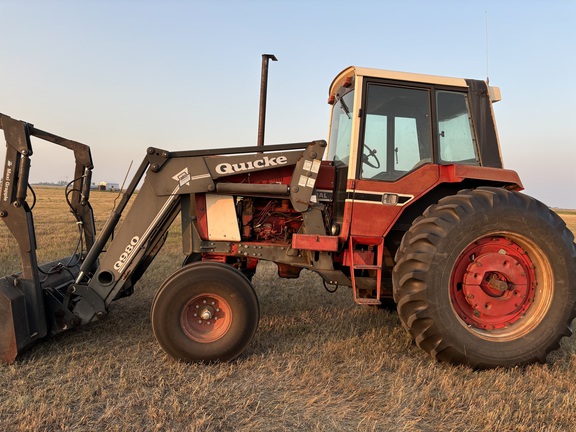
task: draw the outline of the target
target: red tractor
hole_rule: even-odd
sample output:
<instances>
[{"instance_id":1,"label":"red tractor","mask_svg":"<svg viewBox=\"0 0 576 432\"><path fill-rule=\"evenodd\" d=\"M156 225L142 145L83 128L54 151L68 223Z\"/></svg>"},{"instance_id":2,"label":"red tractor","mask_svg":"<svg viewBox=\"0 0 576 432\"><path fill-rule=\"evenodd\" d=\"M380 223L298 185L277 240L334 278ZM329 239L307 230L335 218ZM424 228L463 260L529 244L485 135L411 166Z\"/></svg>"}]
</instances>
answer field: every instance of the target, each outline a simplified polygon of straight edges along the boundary
<instances>
[{"instance_id":1,"label":"red tractor","mask_svg":"<svg viewBox=\"0 0 576 432\"><path fill-rule=\"evenodd\" d=\"M89 200L92 165L89 147L37 129L32 125L1 114L0 120L6 136L7 154L0 200L0 214L18 243L22 260L22 273L0 279L0 356L7 363L40 339L106 316L111 301L128 296L163 244L168 229L179 213L182 221L184 264L159 287L152 306L152 328L161 347L173 357L188 361L225 361L238 357L258 328L259 304L250 281L260 259L277 263L279 277L297 277L304 267L320 275L328 287L350 286L354 300L361 305L397 304L399 318L419 346L437 360L481 368L543 362L563 336L570 335L576 300L576 246L562 219L538 201L519 192L523 188L517 173L503 168L492 106L500 97L499 90L482 81L348 67L335 78L328 93L332 111L329 140L272 146L173 152L152 147L97 238ZM33 216L26 200L33 135L75 151L75 176L66 193L67 200L82 229L85 250L39 267L36 261ZM142 177L143 183L119 227L118 222Z\"/></svg>"}]
</instances>

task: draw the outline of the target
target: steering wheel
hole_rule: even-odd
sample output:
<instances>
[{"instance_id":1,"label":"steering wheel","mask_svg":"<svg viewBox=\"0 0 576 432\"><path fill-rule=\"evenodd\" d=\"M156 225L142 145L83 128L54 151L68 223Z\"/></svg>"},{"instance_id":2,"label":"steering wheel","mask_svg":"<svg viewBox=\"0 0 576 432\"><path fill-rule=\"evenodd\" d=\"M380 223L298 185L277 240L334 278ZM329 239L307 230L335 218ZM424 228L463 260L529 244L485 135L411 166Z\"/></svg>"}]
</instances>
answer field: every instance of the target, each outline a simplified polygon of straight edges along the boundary
<instances>
[{"instance_id":1,"label":"steering wheel","mask_svg":"<svg viewBox=\"0 0 576 432\"><path fill-rule=\"evenodd\" d=\"M376 150L373 150L365 144L364 145L364 149L368 151L368 153L363 153L363 163L373 168L378 169L380 168L380 162L377 156L376 155ZM370 158L374 158L374 162L371 161Z\"/></svg>"}]
</instances>

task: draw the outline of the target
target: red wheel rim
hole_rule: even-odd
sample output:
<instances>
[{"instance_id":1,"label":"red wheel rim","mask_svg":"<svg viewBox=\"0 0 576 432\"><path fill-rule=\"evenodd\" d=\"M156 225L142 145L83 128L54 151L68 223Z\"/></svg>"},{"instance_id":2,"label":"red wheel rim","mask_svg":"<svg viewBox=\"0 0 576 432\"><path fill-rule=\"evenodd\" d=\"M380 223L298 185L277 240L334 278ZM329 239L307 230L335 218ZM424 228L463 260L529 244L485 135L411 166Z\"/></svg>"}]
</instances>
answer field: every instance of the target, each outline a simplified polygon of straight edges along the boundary
<instances>
[{"instance_id":1,"label":"red wheel rim","mask_svg":"<svg viewBox=\"0 0 576 432\"><path fill-rule=\"evenodd\" d=\"M535 266L526 250L517 243L505 237L494 236L480 239L468 246L456 261L450 286L450 295L453 308L466 325L476 329L490 331L509 328L524 317L534 300L537 283L536 279Z\"/></svg>"},{"instance_id":2,"label":"red wheel rim","mask_svg":"<svg viewBox=\"0 0 576 432\"><path fill-rule=\"evenodd\" d=\"M201 294L189 300L183 309L180 318L180 324L185 334L191 339L197 342L204 343L208 343L216 341L225 335L229 329L232 321L232 310L228 302L220 296L215 294Z\"/></svg>"}]
</instances>

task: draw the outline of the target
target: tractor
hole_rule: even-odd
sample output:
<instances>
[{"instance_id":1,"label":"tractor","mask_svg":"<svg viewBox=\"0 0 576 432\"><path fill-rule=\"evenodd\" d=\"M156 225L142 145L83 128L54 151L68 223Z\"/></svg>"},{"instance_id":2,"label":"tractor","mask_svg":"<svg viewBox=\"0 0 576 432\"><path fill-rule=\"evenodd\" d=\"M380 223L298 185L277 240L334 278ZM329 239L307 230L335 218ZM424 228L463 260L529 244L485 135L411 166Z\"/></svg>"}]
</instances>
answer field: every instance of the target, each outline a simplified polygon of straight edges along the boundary
<instances>
[{"instance_id":1,"label":"tractor","mask_svg":"<svg viewBox=\"0 0 576 432\"><path fill-rule=\"evenodd\" d=\"M317 273L331 290L348 286L355 303L369 307L396 307L401 322L419 347L436 360L476 368L508 367L546 361L547 353L558 348L561 338L570 335L576 300L576 244L564 222L544 204L522 193L523 186L517 173L503 167L492 103L500 100L500 90L481 80L453 78L349 66L336 76L329 89L331 115L328 141L204 150L172 151L151 147L98 235L89 196L93 165L89 146L36 128L33 124L0 114L0 125L6 137L6 156L0 199L0 216L13 236L21 257L22 272L0 278L0 359L7 364L40 340L72 328L105 318L110 302L130 296L166 239L168 229L180 215L184 264L159 286L151 306L152 331L163 350L177 360L209 363L238 358L257 330L260 306L251 281L260 260L275 262L280 278L297 278L303 268ZM69 149L75 154L74 176L64 194L80 228L82 249L43 265L37 262L33 209L28 200L30 166L33 136Z\"/></svg>"}]
</instances>

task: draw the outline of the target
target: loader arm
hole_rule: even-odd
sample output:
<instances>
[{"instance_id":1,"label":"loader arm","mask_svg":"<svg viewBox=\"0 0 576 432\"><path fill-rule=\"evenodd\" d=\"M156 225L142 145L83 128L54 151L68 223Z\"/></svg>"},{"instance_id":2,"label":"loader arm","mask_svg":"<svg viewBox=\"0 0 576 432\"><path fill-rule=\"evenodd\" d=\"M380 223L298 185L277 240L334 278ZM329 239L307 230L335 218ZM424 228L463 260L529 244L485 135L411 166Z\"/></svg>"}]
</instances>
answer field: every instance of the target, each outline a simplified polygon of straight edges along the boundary
<instances>
[{"instance_id":1,"label":"loader arm","mask_svg":"<svg viewBox=\"0 0 576 432\"><path fill-rule=\"evenodd\" d=\"M293 207L306 215L304 220L311 220L303 229L307 232L319 234L319 212L308 212L313 188L325 146L323 140L315 142L235 149L232 156L229 149L174 152L151 148L124 193L118 207L111 214L99 237L83 263L74 285L70 287L67 299L75 317L79 317L83 324L105 316L107 306L115 299L131 294L134 285L162 246L168 230L185 203L186 213L182 220L195 220L198 216L189 214L189 203L199 195L225 196L251 194L261 196L283 196L290 199ZM230 182L226 180L241 173L247 175L255 172L295 166L290 184L251 184ZM228 241L210 241L201 237L193 223L190 238L184 241L190 251L217 251L232 255L241 253L235 243L241 238L232 238ZM115 233L114 240L107 244L129 201L135 193L134 200L122 223ZM143 184L136 195L136 188L143 178Z\"/></svg>"}]
</instances>

